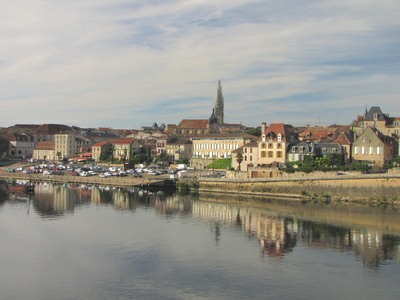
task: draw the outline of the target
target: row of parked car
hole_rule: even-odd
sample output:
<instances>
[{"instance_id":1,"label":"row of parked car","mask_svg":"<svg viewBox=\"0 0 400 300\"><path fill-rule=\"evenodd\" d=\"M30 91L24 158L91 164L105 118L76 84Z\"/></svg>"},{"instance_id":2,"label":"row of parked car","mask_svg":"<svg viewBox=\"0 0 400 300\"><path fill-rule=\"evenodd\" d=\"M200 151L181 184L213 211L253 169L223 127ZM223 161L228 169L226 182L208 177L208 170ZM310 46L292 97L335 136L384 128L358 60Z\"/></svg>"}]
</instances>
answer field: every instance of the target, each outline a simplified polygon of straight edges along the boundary
<instances>
[{"instance_id":1,"label":"row of parked car","mask_svg":"<svg viewBox=\"0 0 400 300\"><path fill-rule=\"evenodd\" d=\"M28 174L33 174L40 173L44 175L61 175L68 174L74 176L80 176L85 177L94 176L98 176L102 178L113 177L111 176L122 177L131 176L141 178L145 174L155 176L165 174L177 174L178 170L164 169L158 168L155 166L144 167L142 166L135 169L125 170L122 168L113 166L109 167L94 165L87 165L83 166L72 164L58 164L38 163L34 165L26 167L19 167L15 169L8 168L6 171L11 172L19 171Z\"/></svg>"}]
</instances>

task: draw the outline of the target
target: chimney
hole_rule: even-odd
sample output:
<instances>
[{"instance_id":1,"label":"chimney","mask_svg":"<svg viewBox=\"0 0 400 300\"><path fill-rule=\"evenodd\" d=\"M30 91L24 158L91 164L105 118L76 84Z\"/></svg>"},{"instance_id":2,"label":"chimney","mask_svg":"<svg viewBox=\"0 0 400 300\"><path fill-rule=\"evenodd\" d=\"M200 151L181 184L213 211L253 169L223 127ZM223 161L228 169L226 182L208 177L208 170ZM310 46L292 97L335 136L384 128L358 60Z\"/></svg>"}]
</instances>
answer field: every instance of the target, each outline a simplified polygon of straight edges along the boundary
<instances>
[{"instance_id":1,"label":"chimney","mask_svg":"<svg viewBox=\"0 0 400 300\"><path fill-rule=\"evenodd\" d=\"M266 130L266 124L264 121L261 125L261 134L264 134Z\"/></svg>"}]
</instances>

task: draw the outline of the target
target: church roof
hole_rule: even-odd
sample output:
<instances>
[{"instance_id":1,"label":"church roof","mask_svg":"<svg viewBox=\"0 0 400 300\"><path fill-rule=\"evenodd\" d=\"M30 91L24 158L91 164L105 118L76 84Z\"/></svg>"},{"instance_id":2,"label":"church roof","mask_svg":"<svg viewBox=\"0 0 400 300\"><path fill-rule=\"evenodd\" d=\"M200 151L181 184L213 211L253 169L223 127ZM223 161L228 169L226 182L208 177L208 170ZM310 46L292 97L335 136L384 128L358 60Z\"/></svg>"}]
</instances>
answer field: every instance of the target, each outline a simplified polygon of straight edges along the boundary
<instances>
[{"instance_id":1,"label":"church roof","mask_svg":"<svg viewBox=\"0 0 400 300\"><path fill-rule=\"evenodd\" d=\"M179 124L177 127L179 129L195 129L193 128L200 129L206 129L208 128L209 120L205 119L183 119Z\"/></svg>"}]
</instances>

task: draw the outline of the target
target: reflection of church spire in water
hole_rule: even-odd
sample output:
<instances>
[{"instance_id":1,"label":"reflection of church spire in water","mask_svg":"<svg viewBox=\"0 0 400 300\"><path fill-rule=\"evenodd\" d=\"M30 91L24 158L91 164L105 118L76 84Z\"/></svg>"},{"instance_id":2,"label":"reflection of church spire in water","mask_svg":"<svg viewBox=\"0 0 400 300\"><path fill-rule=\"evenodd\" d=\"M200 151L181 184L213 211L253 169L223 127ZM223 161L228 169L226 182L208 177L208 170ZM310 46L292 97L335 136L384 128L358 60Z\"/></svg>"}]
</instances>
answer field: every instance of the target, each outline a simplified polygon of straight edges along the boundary
<instances>
[{"instance_id":1,"label":"reflection of church spire in water","mask_svg":"<svg viewBox=\"0 0 400 300\"><path fill-rule=\"evenodd\" d=\"M219 124L223 124L224 122L224 99L222 93L222 91L221 80L218 81L217 94L215 100L214 108L214 112L215 116L217 119Z\"/></svg>"}]
</instances>

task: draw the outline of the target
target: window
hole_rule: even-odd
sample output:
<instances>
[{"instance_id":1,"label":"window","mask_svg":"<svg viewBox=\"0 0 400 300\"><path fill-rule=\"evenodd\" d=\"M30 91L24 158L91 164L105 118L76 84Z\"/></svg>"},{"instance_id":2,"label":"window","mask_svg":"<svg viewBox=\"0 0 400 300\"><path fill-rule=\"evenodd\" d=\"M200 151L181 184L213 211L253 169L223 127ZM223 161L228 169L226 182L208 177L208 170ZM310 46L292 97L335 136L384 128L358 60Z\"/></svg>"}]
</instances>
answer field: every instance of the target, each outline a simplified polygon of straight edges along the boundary
<instances>
[{"instance_id":1,"label":"window","mask_svg":"<svg viewBox=\"0 0 400 300\"><path fill-rule=\"evenodd\" d=\"M277 146L278 149L282 149L282 144L280 143L278 143Z\"/></svg>"},{"instance_id":2,"label":"window","mask_svg":"<svg viewBox=\"0 0 400 300\"><path fill-rule=\"evenodd\" d=\"M359 154L359 147L355 147L354 150L354 152L356 155Z\"/></svg>"},{"instance_id":3,"label":"window","mask_svg":"<svg viewBox=\"0 0 400 300\"><path fill-rule=\"evenodd\" d=\"M275 156L273 154L275 153L272 151L268 151L268 157L271 158Z\"/></svg>"},{"instance_id":4,"label":"window","mask_svg":"<svg viewBox=\"0 0 400 300\"><path fill-rule=\"evenodd\" d=\"M261 157L265 158L266 156L266 151L261 151Z\"/></svg>"},{"instance_id":5,"label":"window","mask_svg":"<svg viewBox=\"0 0 400 300\"><path fill-rule=\"evenodd\" d=\"M277 158L282 158L283 156L283 152L281 151L277 151Z\"/></svg>"},{"instance_id":6,"label":"window","mask_svg":"<svg viewBox=\"0 0 400 300\"><path fill-rule=\"evenodd\" d=\"M250 148L250 153L252 153L252 148Z\"/></svg>"},{"instance_id":7,"label":"window","mask_svg":"<svg viewBox=\"0 0 400 300\"><path fill-rule=\"evenodd\" d=\"M273 148L273 144L272 143L268 143L268 148L271 149Z\"/></svg>"},{"instance_id":8,"label":"window","mask_svg":"<svg viewBox=\"0 0 400 300\"><path fill-rule=\"evenodd\" d=\"M375 150L374 152L375 148L374 147L370 147L369 149L369 153L370 155L374 155L374 154Z\"/></svg>"},{"instance_id":9,"label":"window","mask_svg":"<svg viewBox=\"0 0 400 300\"><path fill-rule=\"evenodd\" d=\"M264 143L262 143L261 145L261 149L262 147L263 149L266 148L266 144Z\"/></svg>"},{"instance_id":10,"label":"window","mask_svg":"<svg viewBox=\"0 0 400 300\"><path fill-rule=\"evenodd\" d=\"M292 152L296 152L297 151L297 147L293 147L292 150Z\"/></svg>"},{"instance_id":11,"label":"window","mask_svg":"<svg viewBox=\"0 0 400 300\"><path fill-rule=\"evenodd\" d=\"M278 142L281 142L282 140L282 136L279 132L278 137Z\"/></svg>"},{"instance_id":12,"label":"window","mask_svg":"<svg viewBox=\"0 0 400 300\"><path fill-rule=\"evenodd\" d=\"M377 147L377 154L380 155L382 154L382 147Z\"/></svg>"},{"instance_id":13,"label":"window","mask_svg":"<svg viewBox=\"0 0 400 300\"><path fill-rule=\"evenodd\" d=\"M247 161L247 156L246 157L245 155L244 160Z\"/></svg>"},{"instance_id":14,"label":"window","mask_svg":"<svg viewBox=\"0 0 400 300\"><path fill-rule=\"evenodd\" d=\"M364 145L361 149L361 153L364 155L365 155L365 151L366 153Z\"/></svg>"}]
</instances>

